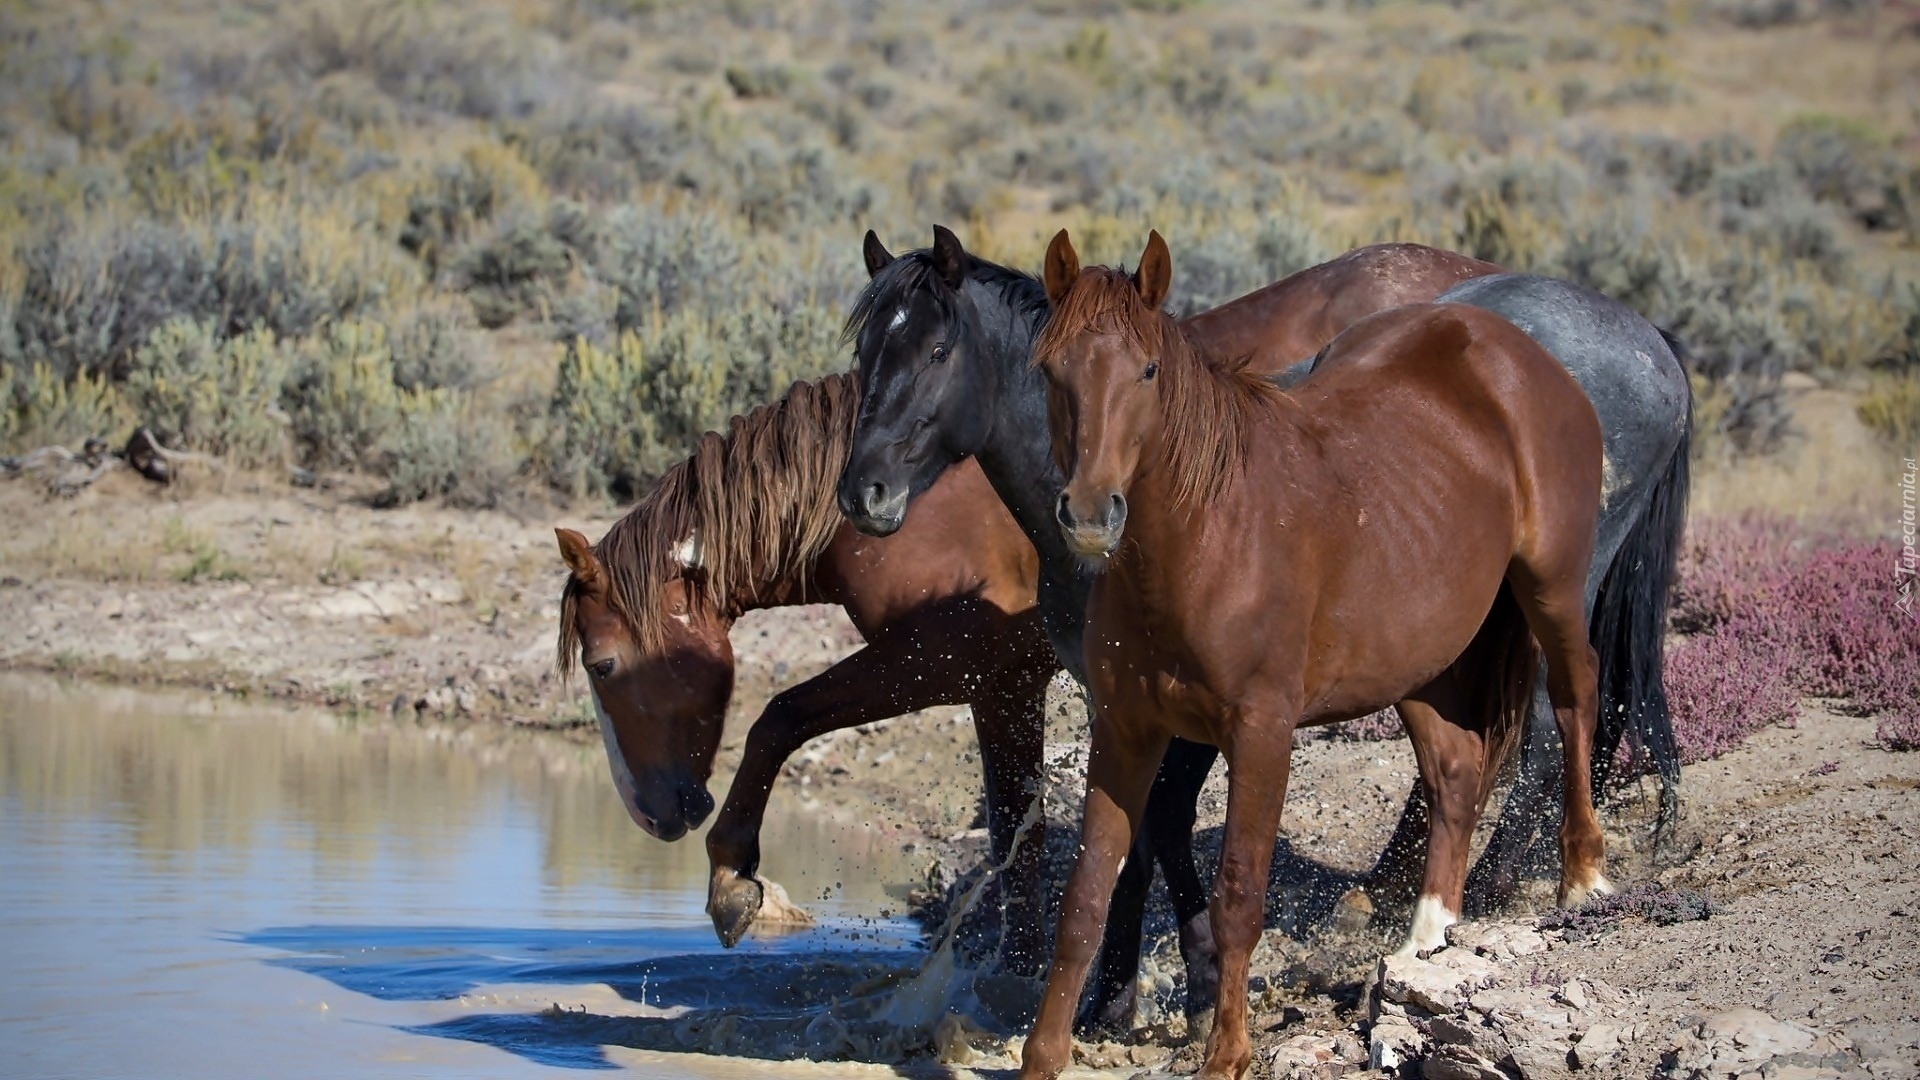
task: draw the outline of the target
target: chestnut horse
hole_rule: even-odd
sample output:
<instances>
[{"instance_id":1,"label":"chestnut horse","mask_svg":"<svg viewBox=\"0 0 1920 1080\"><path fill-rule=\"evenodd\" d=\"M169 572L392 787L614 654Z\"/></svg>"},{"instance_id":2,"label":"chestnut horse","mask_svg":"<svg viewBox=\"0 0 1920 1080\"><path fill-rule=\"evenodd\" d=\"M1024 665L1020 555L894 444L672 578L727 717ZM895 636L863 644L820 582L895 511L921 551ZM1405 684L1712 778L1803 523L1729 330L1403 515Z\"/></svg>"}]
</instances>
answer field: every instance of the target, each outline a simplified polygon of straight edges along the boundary
<instances>
[{"instance_id":1,"label":"chestnut horse","mask_svg":"<svg viewBox=\"0 0 1920 1080\"><path fill-rule=\"evenodd\" d=\"M1659 332L1624 306L1582 288L1416 244L1382 244L1361 248L1186 320L1182 328L1210 355L1239 359L1285 384L1306 376L1307 357L1349 324L1379 309L1445 295L1498 313L1535 338L1580 382L1600 415L1607 444L1608 486L1588 579L1603 678L1596 778L1622 736L1630 736L1661 768L1663 810L1675 804L1678 765L1660 677L1667 599L1685 506L1689 401L1685 373ZM880 536L913 520L910 507L946 468L976 460L1041 554L1040 606L1060 659L1082 680L1080 640L1091 576L1060 534L1053 512L1063 481L1050 456L1044 379L1030 364L1032 343L1049 316L1040 281L967 252L949 230L935 226L932 248L893 255L869 231L864 252L872 279L848 319L865 388L854 444L840 487L841 508L861 530ZM1129 1024L1141 938L1140 918L1156 862L1167 881L1187 970L1186 1005L1190 1018L1210 1009L1214 984L1205 894L1188 845L1196 795L1217 755L1213 748L1175 739L1152 791L1147 831L1121 871L1086 1021L1101 1026ZM1501 819L1470 880L1469 896L1492 902L1511 890L1537 834L1552 830L1561 756L1552 713L1542 682ZM1416 784L1394 838L1369 878L1368 887L1411 901L1427 808Z\"/></svg>"},{"instance_id":2,"label":"chestnut horse","mask_svg":"<svg viewBox=\"0 0 1920 1080\"><path fill-rule=\"evenodd\" d=\"M1582 388L1543 347L1497 315L1462 304L1415 304L1368 316L1333 340L1291 393L1236 366L1210 366L1161 306L1170 284L1171 256L1155 231L1136 273L1080 267L1064 230L1048 249L1043 280L1054 312L1033 353L1046 378L1055 455L1067 479L1055 511L1068 546L1102 570L1088 604L1085 660L1094 707L1080 855L1067 883L1046 992L1023 1056L1022 1077L1053 1076L1067 1063L1072 1015L1098 939L1117 868L1139 826L1156 766L1172 736L1217 746L1228 762L1229 794L1222 852L1209 909L1222 988L1203 1072L1236 1078L1250 1066L1246 991L1249 956L1258 939L1295 728L1349 719L1398 702L1432 813L1426 869L1406 951L1435 946L1461 905L1473 826L1529 707L1537 639L1564 751L1561 903L1609 890L1587 767L1597 716L1597 659L1588 643L1585 591L1600 501L1603 444L1598 419Z\"/></svg>"},{"instance_id":3,"label":"chestnut horse","mask_svg":"<svg viewBox=\"0 0 1920 1080\"><path fill-rule=\"evenodd\" d=\"M952 469L928 494L929 512L884 541L863 536L842 522L832 488L845 456L859 395L854 377L838 375L794 385L781 400L734 420L726 436L710 433L594 546L573 530L556 530L570 572L563 596L558 658L563 673L578 659L587 672L615 785L634 822L659 839L674 841L702 822L714 804L707 790L733 687L735 662L727 631L748 610L804 603L841 604L867 641L864 648L773 698L754 724L725 804L706 840L712 866L708 910L724 945L735 945L763 903L759 831L771 787L784 761L810 738L939 704L970 704L984 768L991 849L996 863L1006 859L1041 778L1044 691L1057 666L1035 608L1036 554L976 467ZM1040 864L1043 836L1028 835L1004 875L1003 959L1014 971L1037 972L1045 959Z\"/></svg>"}]
</instances>

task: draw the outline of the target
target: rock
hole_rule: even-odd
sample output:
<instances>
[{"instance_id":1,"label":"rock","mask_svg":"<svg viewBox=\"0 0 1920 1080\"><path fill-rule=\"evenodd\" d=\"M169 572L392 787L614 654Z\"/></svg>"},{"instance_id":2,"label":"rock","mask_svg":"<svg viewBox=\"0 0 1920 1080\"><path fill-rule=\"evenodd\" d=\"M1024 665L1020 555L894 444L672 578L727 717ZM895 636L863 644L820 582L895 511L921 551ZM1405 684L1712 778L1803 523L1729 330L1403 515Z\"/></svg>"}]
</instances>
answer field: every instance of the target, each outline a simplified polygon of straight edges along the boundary
<instances>
[{"instance_id":1,"label":"rock","mask_svg":"<svg viewBox=\"0 0 1920 1080\"><path fill-rule=\"evenodd\" d=\"M1583 987L1578 979L1568 979L1554 997L1566 1004L1572 1009L1578 1011L1585 1011L1589 1006L1589 1000Z\"/></svg>"},{"instance_id":2,"label":"rock","mask_svg":"<svg viewBox=\"0 0 1920 1080\"><path fill-rule=\"evenodd\" d=\"M1811 1046L1815 1037L1812 1032L1793 1024L1777 1020L1756 1009L1740 1007L1710 1017L1699 1025L1697 1033L1702 1039L1729 1040L1754 1060L1798 1052Z\"/></svg>"},{"instance_id":3,"label":"rock","mask_svg":"<svg viewBox=\"0 0 1920 1080\"><path fill-rule=\"evenodd\" d=\"M1740 1007L1705 1018L1679 1039L1663 1058L1662 1069L1665 1076L1702 1080L1760 1071L1777 1057L1800 1054L1815 1048L1816 1034L1797 1025L1777 1020L1758 1009ZM1781 1061L1780 1067L1798 1063Z\"/></svg>"},{"instance_id":4,"label":"rock","mask_svg":"<svg viewBox=\"0 0 1920 1080\"><path fill-rule=\"evenodd\" d=\"M1384 1019L1373 1025L1368 1044L1368 1068L1376 1070L1397 1071L1403 1061L1419 1059L1424 1045L1423 1037L1407 1021L1398 1019Z\"/></svg>"},{"instance_id":5,"label":"rock","mask_svg":"<svg viewBox=\"0 0 1920 1080\"><path fill-rule=\"evenodd\" d=\"M814 924L814 919L809 913L792 902L786 890L776 882L763 877L759 880L763 889L763 901L753 920L754 926L777 927L806 927Z\"/></svg>"},{"instance_id":6,"label":"rock","mask_svg":"<svg viewBox=\"0 0 1920 1080\"><path fill-rule=\"evenodd\" d=\"M1449 945L1470 950L1483 956L1502 961L1546 951L1549 943L1531 923L1511 922L1466 922L1447 927L1446 935Z\"/></svg>"},{"instance_id":7,"label":"rock","mask_svg":"<svg viewBox=\"0 0 1920 1080\"><path fill-rule=\"evenodd\" d=\"M1449 1045L1439 1047L1423 1062L1421 1075L1427 1080L1508 1080L1508 1076L1493 1062L1465 1046Z\"/></svg>"},{"instance_id":8,"label":"rock","mask_svg":"<svg viewBox=\"0 0 1920 1080\"><path fill-rule=\"evenodd\" d=\"M1374 905L1363 888L1356 887L1348 890L1336 901L1332 918L1333 927L1344 932L1357 932L1366 928L1372 921L1375 911Z\"/></svg>"},{"instance_id":9,"label":"rock","mask_svg":"<svg viewBox=\"0 0 1920 1080\"><path fill-rule=\"evenodd\" d=\"M1620 1033L1614 1026L1602 1023L1593 1025L1584 1032L1572 1050L1572 1059L1576 1067L1582 1069L1591 1069L1615 1056L1620 1050Z\"/></svg>"},{"instance_id":10,"label":"rock","mask_svg":"<svg viewBox=\"0 0 1920 1080\"><path fill-rule=\"evenodd\" d=\"M1272 1050L1270 1059L1275 1077L1312 1076L1320 1067L1340 1060L1334 1037L1322 1035L1298 1035L1286 1040Z\"/></svg>"},{"instance_id":11,"label":"rock","mask_svg":"<svg viewBox=\"0 0 1920 1080\"><path fill-rule=\"evenodd\" d=\"M1417 1007L1436 1014L1450 1012L1465 1002L1467 994L1490 984L1499 969L1492 961L1462 949L1440 950L1429 959L1396 955L1382 958L1375 974L1380 994L1384 1000Z\"/></svg>"},{"instance_id":12,"label":"rock","mask_svg":"<svg viewBox=\"0 0 1920 1080\"><path fill-rule=\"evenodd\" d=\"M1561 1034L1544 1025L1530 1021L1513 1021L1501 1025L1501 1034L1509 1044L1512 1063L1525 1080L1553 1080L1570 1075L1568 1042Z\"/></svg>"}]
</instances>

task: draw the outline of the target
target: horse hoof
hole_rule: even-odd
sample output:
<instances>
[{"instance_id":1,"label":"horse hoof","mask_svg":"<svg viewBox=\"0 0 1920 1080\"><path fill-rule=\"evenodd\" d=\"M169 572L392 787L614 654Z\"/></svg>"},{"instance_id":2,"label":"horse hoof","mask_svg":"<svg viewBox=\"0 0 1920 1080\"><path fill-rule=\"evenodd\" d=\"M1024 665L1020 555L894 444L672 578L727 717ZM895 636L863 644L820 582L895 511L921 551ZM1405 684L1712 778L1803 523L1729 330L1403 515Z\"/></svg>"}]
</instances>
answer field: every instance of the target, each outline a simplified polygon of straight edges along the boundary
<instances>
[{"instance_id":1,"label":"horse hoof","mask_svg":"<svg viewBox=\"0 0 1920 1080\"><path fill-rule=\"evenodd\" d=\"M1131 1034L1136 1005L1134 989L1130 984L1109 997L1095 996L1076 1020L1074 1032L1082 1038L1120 1040Z\"/></svg>"},{"instance_id":2,"label":"horse hoof","mask_svg":"<svg viewBox=\"0 0 1920 1080\"><path fill-rule=\"evenodd\" d=\"M1562 883L1558 897L1559 907L1570 908L1578 907L1597 897L1615 893L1615 889L1603 875L1596 874L1585 884Z\"/></svg>"},{"instance_id":3,"label":"horse hoof","mask_svg":"<svg viewBox=\"0 0 1920 1080\"><path fill-rule=\"evenodd\" d=\"M764 901L765 892L760 883L749 876L743 876L729 870L716 871L711 881L707 911L711 918L720 941L725 949L734 947L752 924Z\"/></svg>"}]
</instances>

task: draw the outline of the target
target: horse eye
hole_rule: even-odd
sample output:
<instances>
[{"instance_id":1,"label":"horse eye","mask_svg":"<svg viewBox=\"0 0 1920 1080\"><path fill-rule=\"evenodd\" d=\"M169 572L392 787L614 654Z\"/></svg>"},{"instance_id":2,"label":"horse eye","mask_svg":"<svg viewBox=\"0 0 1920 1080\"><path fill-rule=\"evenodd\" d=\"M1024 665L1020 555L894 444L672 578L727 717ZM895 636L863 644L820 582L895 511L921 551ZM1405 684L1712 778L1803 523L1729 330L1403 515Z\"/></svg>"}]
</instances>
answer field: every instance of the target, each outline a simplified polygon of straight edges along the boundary
<instances>
[{"instance_id":1,"label":"horse eye","mask_svg":"<svg viewBox=\"0 0 1920 1080\"><path fill-rule=\"evenodd\" d=\"M936 345L932 351L931 357L932 361L936 363L943 362L948 359L949 353L948 347L943 343Z\"/></svg>"},{"instance_id":2,"label":"horse eye","mask_svg":"<svg viewBox=\"0 0 1920 1080\"><path fill-rule=\"evenodd\" d=\"M1146 367L1142 377L1143 381L1149 381L1153 379L1157 373L1158 367L1157 362L1150 362Z\"/></svg>"},{"instance_id":3,"label":"horse eye","mask_svg":"<svg viewBox=\"0 0 1920 1080\"><path fill-rule=\"evenodd\" d=\"M615 658L606 658L590 665L589 670L593 677L603 679L612 673L615 665Z\"/></svg>"}]
</instances>

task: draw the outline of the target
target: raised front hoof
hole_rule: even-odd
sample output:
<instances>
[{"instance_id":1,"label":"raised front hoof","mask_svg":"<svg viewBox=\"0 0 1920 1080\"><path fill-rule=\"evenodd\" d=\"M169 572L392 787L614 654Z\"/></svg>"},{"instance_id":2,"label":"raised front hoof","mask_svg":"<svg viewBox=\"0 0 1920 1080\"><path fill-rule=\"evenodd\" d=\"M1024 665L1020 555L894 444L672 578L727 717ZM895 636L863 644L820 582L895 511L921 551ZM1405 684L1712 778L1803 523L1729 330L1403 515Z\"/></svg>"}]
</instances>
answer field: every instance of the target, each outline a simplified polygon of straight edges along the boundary
<instances>
[{"instance_id":1,"label":"raised front hoof","mask_svg":"<svg viewBox=\"0 0 1920 1080\"><path fill-rule=\"evenodd\" d=\"M723 948L733 948L751 926L765 900L765 890L759 881L731 870L716 870L711 878L707 909Z\"/></svg>"},{"instance_id":2,"label":"raised front hoof","mask_svg":"<svg viewBox=\"0 0 1920 1080\"><path fill-rule=\"evenodd\" d=\"M1558 893L1558 905L1563 908L1573 908L1578 907L1599 896L1610 895L1617 891L1602 873L1595 872L1575 881L1563 880Z\"/></svg>"}]
</instances>

